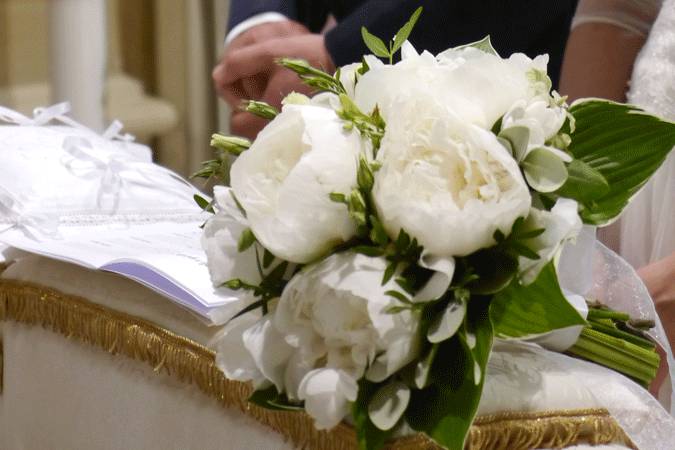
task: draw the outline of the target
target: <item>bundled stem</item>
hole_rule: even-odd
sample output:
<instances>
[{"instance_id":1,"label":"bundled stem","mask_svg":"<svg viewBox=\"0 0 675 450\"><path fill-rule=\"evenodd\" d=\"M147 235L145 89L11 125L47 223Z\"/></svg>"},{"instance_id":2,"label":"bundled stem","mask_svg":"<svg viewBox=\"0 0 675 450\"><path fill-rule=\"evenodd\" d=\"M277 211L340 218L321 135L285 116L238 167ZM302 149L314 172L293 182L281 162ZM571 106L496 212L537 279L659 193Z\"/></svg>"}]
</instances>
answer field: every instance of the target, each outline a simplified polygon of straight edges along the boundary
<instances>
[{"instance_id":1,"label":"bundled stem","mask_svg":"<svg viewBox=\"0 0 675 450\"><path fill-rule=\"evenodd\" d=\"M636 322L631 322L629 315L609 309L603 306L591 305L588 316L588 325L583 329L579 338L575 345L569 349L568 353L610 368L630 377L646 388L656 376L660 363L660 359L654 343L643 335L642 330L630 326ZM652 327L654 323L645 323L648 328Z\"/></svg>"}]
</instances>

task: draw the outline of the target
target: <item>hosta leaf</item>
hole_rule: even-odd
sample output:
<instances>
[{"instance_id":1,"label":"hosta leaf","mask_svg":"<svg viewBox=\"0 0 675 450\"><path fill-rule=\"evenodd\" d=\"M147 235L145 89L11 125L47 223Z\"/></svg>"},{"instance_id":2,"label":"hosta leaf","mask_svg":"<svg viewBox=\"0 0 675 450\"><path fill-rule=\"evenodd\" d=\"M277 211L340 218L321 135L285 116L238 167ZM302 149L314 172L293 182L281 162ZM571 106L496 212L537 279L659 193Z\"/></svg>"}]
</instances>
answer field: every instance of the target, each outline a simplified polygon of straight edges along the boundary
<instances>
[{"instance_id":1,"label":"hosta leaf","mask_svg":"<svg viewBox=\"0 0 675 450\"><path fill-rule=\"evenodd\" d=\"M586 322L573 306L566 300L559 285L554 264L551 262L544 267L535 281L527 286L523 285L515 278L508 287L495 294L490 309L490 315L495 331L495 336L516 338L539 335L557 329L577 325L584 325Z\"/></svg>"},{"instance_id":2,"label":"hosta leaf","mask_svg":"<svg viewBox=\"0 0 675 450\"><path fill-rule=\"evenodd\" d=\"M561 196L574 199L583 204L588 203L605 195L609 192L609 184L603 175L597 170L582 161L575 159L567 166L568 174L568 178L564 185L555 192Z\"/></svg>"},{"instance_id":3,"label":"hosta leaf","mask_svg":"<svg viewBox=\"0 0 675 450\"><path fill-rule=\"evenodd\" d=\"M646 113L634 106L620 104L604 100L592 99L574 103L569 110L576 122L576 129L572 136L572 142L568 149L574 157L600 173L608 183L608 192L591 200L584 199L581 215L585 223L600 225L609 223L618 216L631 199L658 168L675 145L675 123L662 120Z\"/></svg>"}]
</instances>

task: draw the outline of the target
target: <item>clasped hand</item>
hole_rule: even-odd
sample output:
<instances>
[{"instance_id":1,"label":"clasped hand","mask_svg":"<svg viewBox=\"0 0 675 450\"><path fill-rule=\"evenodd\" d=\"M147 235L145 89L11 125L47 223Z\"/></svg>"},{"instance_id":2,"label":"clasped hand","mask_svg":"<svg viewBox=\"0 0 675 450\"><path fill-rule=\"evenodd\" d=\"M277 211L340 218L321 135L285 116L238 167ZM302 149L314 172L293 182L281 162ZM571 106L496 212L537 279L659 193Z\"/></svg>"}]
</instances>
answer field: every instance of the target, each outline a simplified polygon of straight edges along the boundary
<instances>
[{"instance_id":1,"label":"clasped hand","mask_svg":"<svg viewBox=\"0 0 675 450\"><path fill-rule=\"evenodd\" d=\"M277 59L283 57L292 57L306 60L312 65L331 73L335 70L334 64L325 46L323 35L312 33L300 23L289 20L258 25L237 36L228 46L220 62L213 71L212 75L216 91L233 109L230 125L230 133L253 139L264 126L266 121L242 110L242 102L246 100L256 100L263 101L279 108L285 95L293 91L308 94L312 90L302 83L295 73L276 64Z\"/></svg>"}]
</instances>

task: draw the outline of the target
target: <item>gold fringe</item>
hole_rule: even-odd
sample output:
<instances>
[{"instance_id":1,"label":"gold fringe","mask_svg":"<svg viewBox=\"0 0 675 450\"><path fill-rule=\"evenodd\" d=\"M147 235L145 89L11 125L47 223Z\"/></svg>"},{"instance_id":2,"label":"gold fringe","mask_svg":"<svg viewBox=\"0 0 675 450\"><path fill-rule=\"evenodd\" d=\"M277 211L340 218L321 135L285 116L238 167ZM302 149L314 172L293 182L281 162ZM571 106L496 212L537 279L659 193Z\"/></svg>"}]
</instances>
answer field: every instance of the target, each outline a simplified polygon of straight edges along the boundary
<instances>
[{"instance_id":1,"label":"gold fringe","mask_svg":"<svg viewBox=\"0 0 675 450\"><path fill-rule=\"evenodd\" d=\"M350 450L357 448L353 427L343 424L328 432L315 430L310 417L303 413L269 411L246 402L252 390L251 385L226 379L216 366L214 352L198 343L173 333L145 320L92 303L82 298L63 294L34 284L10 280L0 280L0 319L41 326L63 335L101 348L112 354L119 354L151 364L157 372L163 371L185 382L192 383L227 407L234 407L284 436L301 449ZM559 411L533 413L508 413L478 417L471 428L465 449L523 450L541 447L558 448L581 443L600 444L619 443L636 448L613 418L603 409ZM392 450L441 449L434 442L423 434L393 440L387 447Z\"/></svg>"}]
</instances>

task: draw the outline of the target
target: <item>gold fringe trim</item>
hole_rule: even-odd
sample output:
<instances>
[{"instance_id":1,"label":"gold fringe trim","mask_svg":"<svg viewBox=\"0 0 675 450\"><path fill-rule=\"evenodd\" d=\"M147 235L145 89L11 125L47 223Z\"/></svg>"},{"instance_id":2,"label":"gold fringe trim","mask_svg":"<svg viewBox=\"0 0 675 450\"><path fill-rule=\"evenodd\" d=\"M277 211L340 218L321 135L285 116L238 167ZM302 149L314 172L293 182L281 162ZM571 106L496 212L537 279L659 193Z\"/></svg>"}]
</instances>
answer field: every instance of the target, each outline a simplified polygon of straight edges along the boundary
<instances>
[{"instance_id":1,"label":"gold fringe trim","mask_svg":"<svg viewBox=\"0 0 675 450\"><path fill-rule=\"evenodd\" d=\"M343 424L328 432L315 429L309 416L303 413L270 411L248 403L247 398L253 390L249 384L228 380L216 366L214 352L198 343L173 333L145 320L95 304L79 297L67 295L34 284L9 280L0 280L0 319L41 326L70 338L99 347L112 354L120 354L152 365L157 372L163 371L187 383L192 383L227 407L234 407L284 436L301 449L352 450L357 447L353 427ZM542 447L557 448L583 443L600 444L617 443L636 448L613 418L603 409L559 411L533 413L508 413L477 417L471 429L467 441L466 449L523 450ZM387 447L392 450L441 449L424 434L392 440Z\"/></svg>"}]
</instances>

